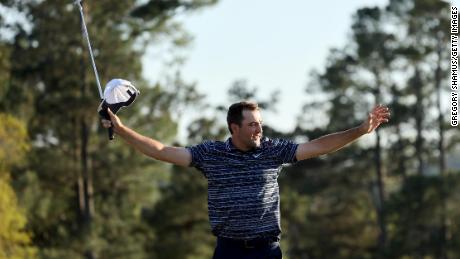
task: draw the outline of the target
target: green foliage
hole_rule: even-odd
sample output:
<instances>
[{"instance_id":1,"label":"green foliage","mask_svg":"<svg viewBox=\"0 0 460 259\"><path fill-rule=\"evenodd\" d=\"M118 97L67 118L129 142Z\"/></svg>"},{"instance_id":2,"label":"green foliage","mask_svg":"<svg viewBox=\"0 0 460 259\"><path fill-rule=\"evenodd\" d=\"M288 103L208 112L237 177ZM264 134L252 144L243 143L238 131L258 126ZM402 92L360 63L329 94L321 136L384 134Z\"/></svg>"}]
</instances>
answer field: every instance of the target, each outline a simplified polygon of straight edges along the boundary
<instances>
[{"instance_id":1,"label":"green foliage","mask_svg":"<svg viewBox=\"0 0 460 259\"><path fill-rule=\"evenodd\" d=\"M191 1L169 0L162 0L158 1L147 1L146 3L136 7L132 12L132 15L135 17L142 18L146 20L159 20L172 17L181 11L187 11L197 9L213 4L217 3L217 0L199 0Z\"/></svg>"},{"instance_id":2,"label":"green foliage","mask_svg":"<svg viewBox=\"0 0 460 259\"><path fill-rule=\"evenodd\" d=\"M155 236L158 238L148 246L158 256L155 258L185 258L190 259L211 258L215 244L215 238L209 233L211 232L209 224L206 204L207 198L207 184L205 178L195 170L190 168L186 168L174 167L171 173L171 179L170 184L162 186L162 199L151 209L146 211L145 216L145 221L155 229Z\"/></svg>"},{"instance_id":3,"label":"green foliage","mask_svg":"<svg viewBox=\"0 0 460 259\"><path fill-rule=\"evenodd\" d=\"M391 238L391 242L389 245L388 256L393 258L410 257L423 257L440 258L442 253L441 249L443 240L440 222L445 212L445 206L449 207L447 214L448 222L457 222L458 218L458 214L452 206L458 201L459 195L457 188L460 179L458 173L446 177L432 176L433 177L419 176L412 176L406 179L400 191L392 194L388 202L390 234ZM455 223L448 227L449 235L457 242L455 237L459 234ZM458 253L458 249L451 245L450 252L453 256Z\"/></svg>"},{"instance_id":4,"label":"green foliage","mask_svg":"<svg viewBox=\"0 0 460 259\"><path fill-rule=\"evenodd\" d=\"M3 103L4 97L7 90L7 83L5 82L8 82L10 78L10 65L9 61L10 57L10 50L7 45L1 44L0 45L0 95L0 99L1 103ZM0 104L0 109L2 108Z\"/></svg>"},{"instance_id":5,"label":"green foliage","mask_svg":"<svg viewBox=\"0 0 460 259\"><path fill-rule=\"evenodd\" d=\"M26 222L26 218L23 210L19 208L15 192L10 185L10 179L5 177L6 173L2 171L0 178L0 215L1 219L0 226L0 258L16 259L25 258L34 258L36 254L36 248L31 246L31 237L30 233L25 231Z\"/></svg>"},{"instance_id":6,"label":"green foliage","mask_svg":"<svg viewBox=\"0 0 460 259\"><path fill-rule=\"evenodd\" d=\"M157 254L157 258L186 258L190 259L211 258L212 256L215 244L215 238L212 236L207 213L207 182L203 175L192 168L185 168L174 166L170 173L170 182L161 185L161 189L162 199L153 207L145 211L144 220L155 229L155 236L159 238L148 247ZM192 144L199 143L205 139L221 140L227 133L227 129L221 126L217 123L218 119L199 118L190 124L189 129L189 140Z\"/></svg>"},{"instance_id":7,"label":"green foliage","mask_svg":"<svg viewBox=\"0 0 460 259\"><path fill-rule=\"evenodd\" d=\"M14 165L20 163L30 148L30 144L28 142L28 138L25 126L22 122L10 115L6 114L0 113L0 122L1 120L0 129L0 170L6 170L10 168Z\"/></svg>"},{"instance_id":8,"label":"green foliage","mask_svg":"<svg viewBox=\"0 0 460 259\"><path fill-rule=\"evenodd\" d=\"M328 129L333 131L349 127L363 119L367 110L377 103L388 103L392 112L391 122L377 131L373 142L366 136L366 149L346 149L314 163L305 163L304 167L290 169L295 174L301 174L313 170L316 176L285 176L290 185L294 184L298 193L302 193L298 187L303 186L306 193L301 196L310 201L325 194L328 199L339 200L336 204L330 203L325 207L334 214L318 214L322 217L315 217L311 226L300 236L305 237L316 229L322 230L300 241L289 241L288 252L295 258L455 258L458 253L453 247L455 228L451 223L458 215L451 208L452 201L458 199L458 195L451 191L455 188L457 175L456 171L447 171L441 153L454 152L453 145L446 146L442 140L447 138L456 142L447 132L452 130L444 127L442 115L447 112L438 105L434 105L435 91L442 93L447 82L443 76L446 68L443 57L447 58L445 50L438 47L446 43L445 30L439 25L446 25L448 4L438 1L405 1L390 1L386 8L363 8L356 11L352 28L353 37L346 48L331 51L326 67L322 73L317 73L311 86L319 96L327 94L327 106L320 102L315 107L314 102L305 106L305 114L318 113L318 108L329 115ZM306 220L294 227L294 233L308 223L310 213L314 215L314 206L310 211L305 213ZM296 130L295 134L304 133L318 135L318 130L310 127L308 131ZM342 206L347 206L354 217L347 217L346 213L339 213ZM362 247L354 247L344 241L351 237ZM427 140L428 131L434 135L434 139ZM360 206L349 204L348 196ZM296 222L287 218L287 225ZM331 174L331 172L341 172L346 175ZM327 178L321 181L317 180L323 175ZM433 66L433 60L440 61ZM307 248L305 244L315 244ZM343 237L343 228L347 234ZM326 241L321 235L327 236Z\"/></svg>"},{"instance_id":9,"label":"green foliage","mask_svg":"<svg viewBox=\"0 0 460 259\"><path fill-rule=\"evenodd\" d=\"M318 158L300 162L287 168L282 172L279 180L281 193L282 221L284 245L287 256L291 258L371 258L374 252L375 244L378 234L378 227L375 222L376 215L373 209L373 200L370 194L371 170L367 169L369 157L367 152L361 150L356 146L352 146L323 158Z\"/></svg>"},{"instance_id":10,"label":"green foliage","mask_svg":"<svg viewBox=\"0 0 460 259\"><path fill-rule=\"evenodd\" d=\"M34 258L36 254L36 248L31 245L31 234L26 229L27 219L23 209L19 206L15 192L11 186L11 182L9 170L14 166L21 164L26 153L29 149L28 139L25 127L23 123L10 115L0 113L0 182L0 258L9 258L13 259L28 258Z\"/></svg>"}]
</instances>

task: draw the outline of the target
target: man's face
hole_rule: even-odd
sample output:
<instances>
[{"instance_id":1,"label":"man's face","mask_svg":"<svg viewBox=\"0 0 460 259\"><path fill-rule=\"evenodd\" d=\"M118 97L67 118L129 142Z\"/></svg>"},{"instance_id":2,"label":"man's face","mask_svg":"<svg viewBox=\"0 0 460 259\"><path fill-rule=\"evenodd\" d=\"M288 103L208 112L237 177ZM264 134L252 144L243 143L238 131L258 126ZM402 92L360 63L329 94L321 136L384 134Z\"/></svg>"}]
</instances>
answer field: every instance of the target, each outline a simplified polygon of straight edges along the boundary
<instances>
[{"instance_id":1,"label":"man's face","mask_svg":"<svg viewBox=\"0 0 460 259\"><path fill-rule=\"evenodd\" d=\"M252 149L260 146L262 135L262 119L259 110L243 110L243 118L241 126L234 127L234 137L238 138L242 144L244 144L248 149Z\"/></svg>"}]
</instances>

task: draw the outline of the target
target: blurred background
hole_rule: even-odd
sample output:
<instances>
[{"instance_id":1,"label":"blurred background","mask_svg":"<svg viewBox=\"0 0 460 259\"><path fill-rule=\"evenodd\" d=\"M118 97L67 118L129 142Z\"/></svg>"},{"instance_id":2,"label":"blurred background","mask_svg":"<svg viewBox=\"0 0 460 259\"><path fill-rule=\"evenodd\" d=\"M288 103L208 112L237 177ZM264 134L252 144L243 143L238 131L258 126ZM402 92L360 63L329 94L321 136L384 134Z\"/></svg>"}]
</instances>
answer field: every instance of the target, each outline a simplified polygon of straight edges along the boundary
<instances>
[{"instance_id":1,"label":"blurred background","mask_svg":"<svg viewBox=\"0 0 460 259\"><path fill-rule=\"evenodd\" d=\"M388 104L392 113L391 121L341 151L285 167L279 177L281 200L284 257L289 259L344 258L399 258L429 259L460 258L460 135L457 127L450 127L450 2L435 0L328 1L322 4L309 1L239 0L162 0L88 1L82 3L102 85L112 78L125 78L135 83L142 93L133 105L118 114L125 124L141 133L171 145L193 145L208 139L225 140L228 136L225 121L226 109L231 103L244 99L257 101L263 109L266 136L304 141L359 125L373 106L380 103ZM101 129L96 111L100 100L85 41L82 35L79 12L73 1L41 0L0 0L0 258L176 258L199 259L212 257L215 241L211 233L207 213L207 180L195 169L172 166L144 157L119 139L108 141L106 129Z\"/></svg>"}]
</instances>

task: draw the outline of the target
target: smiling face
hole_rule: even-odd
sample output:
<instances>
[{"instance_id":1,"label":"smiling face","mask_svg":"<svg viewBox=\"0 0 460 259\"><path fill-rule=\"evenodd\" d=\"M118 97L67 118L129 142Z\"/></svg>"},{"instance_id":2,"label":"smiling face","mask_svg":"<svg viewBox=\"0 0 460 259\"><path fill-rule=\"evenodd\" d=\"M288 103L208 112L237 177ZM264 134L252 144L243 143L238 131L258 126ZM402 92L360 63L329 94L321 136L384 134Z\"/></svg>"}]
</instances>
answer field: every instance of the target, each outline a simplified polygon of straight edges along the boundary
<instances>
[{"instance_id":1,"label":"smiling face","mask_svg":"<svg viewBox=\"0 0 460 259\"><path fill-rule=\"evenodd\" d=\"M232 138L236 147L244 151L256 148L260 146L263 131L262 128L262 120L261 115L258 109L254 110L243 110L242 112L243 118L240 125L236 124L235 123L231 124L232 134Z\"/></svg>"}]
</instances>

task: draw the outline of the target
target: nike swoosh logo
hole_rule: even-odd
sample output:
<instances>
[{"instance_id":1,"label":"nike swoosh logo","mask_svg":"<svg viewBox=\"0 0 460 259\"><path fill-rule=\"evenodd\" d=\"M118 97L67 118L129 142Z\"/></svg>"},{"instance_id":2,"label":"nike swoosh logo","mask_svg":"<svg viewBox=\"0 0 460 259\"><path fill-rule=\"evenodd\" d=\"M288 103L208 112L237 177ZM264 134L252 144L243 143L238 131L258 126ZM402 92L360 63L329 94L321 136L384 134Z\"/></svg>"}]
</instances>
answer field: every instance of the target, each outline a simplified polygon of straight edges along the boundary
<instances>
[{"instance_id":1,"label":"nike swoosh logo","mask_svg":"<svg viewBox=\"0 0 460 259\"><path fill-rule=\"evenodd\" d=\"M253 154L254 159L255 158L258 158L261 154L260 153L258 154Z\"/></svg>"}]
</instances>

